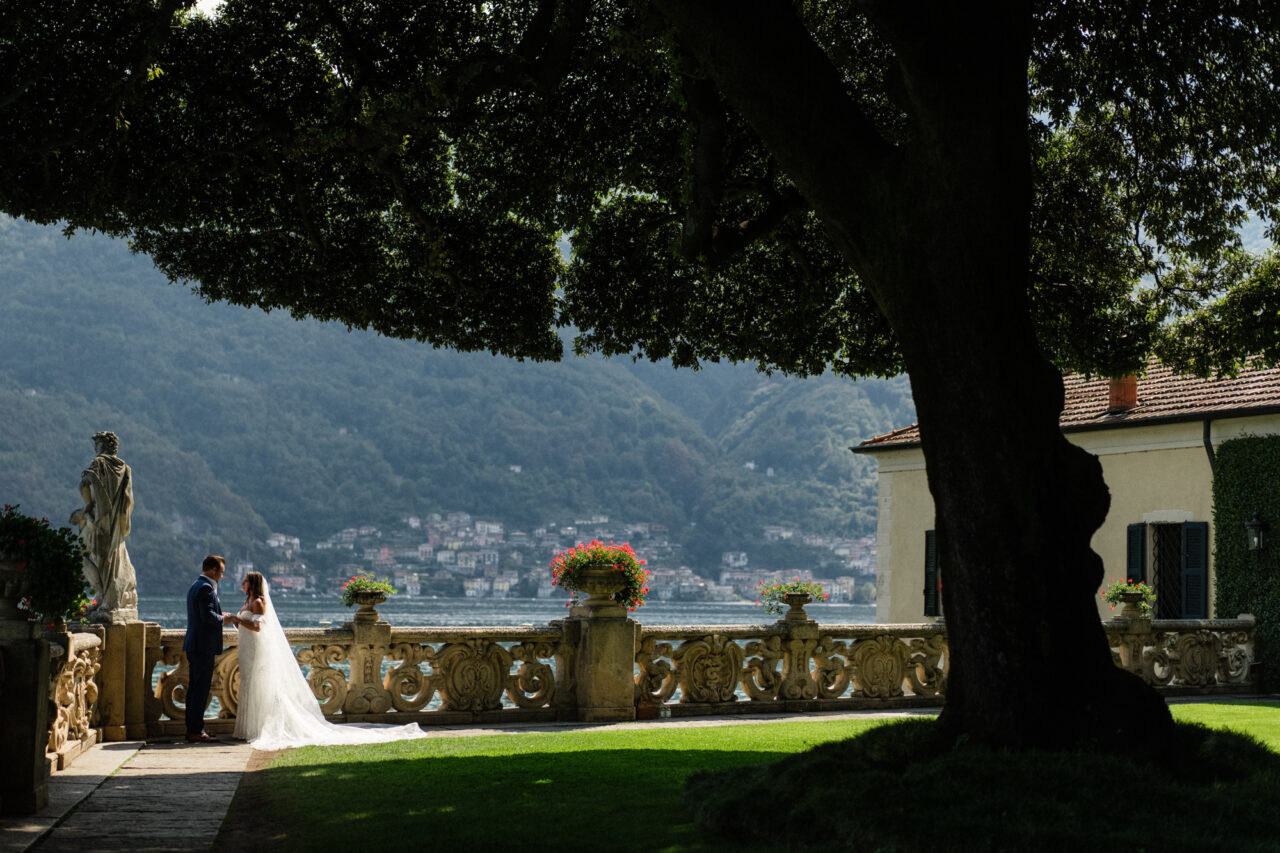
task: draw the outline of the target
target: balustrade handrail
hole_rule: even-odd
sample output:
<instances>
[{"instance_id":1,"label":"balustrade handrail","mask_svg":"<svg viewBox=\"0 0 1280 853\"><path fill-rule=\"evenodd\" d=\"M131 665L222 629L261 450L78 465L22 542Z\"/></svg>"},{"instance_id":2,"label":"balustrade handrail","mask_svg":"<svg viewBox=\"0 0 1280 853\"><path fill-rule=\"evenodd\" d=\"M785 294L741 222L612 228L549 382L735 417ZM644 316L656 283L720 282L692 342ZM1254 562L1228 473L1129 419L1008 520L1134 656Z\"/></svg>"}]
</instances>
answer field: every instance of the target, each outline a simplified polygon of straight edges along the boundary
<instances>
[{"instance_id":1,"label":"balustrade handrail","mask_svg":"<svg viewBox=\"0 0 1280 853\"><path fill-rule=\"evenodd\" d=\"M735 639L750 639L787 633L793 631L796 624L816 629L820 634L847 637L873 637L877 636L912 637L946 635L945 623L939 622L880 624L868 623L837 624L833 623L791 623L779 621L757 625L640 625L641 637L655 637L688 639L712 635Z\"/></svg>"},{"instance_id":2,"label":"balustrade handrail","mask_svg":"<svg viewBox=\"0 0 1280 853\"><path fill-rule=\"evenodd\" d=\"M390 626L392 641L413 641L446 642L482 638L501 642L518 641L524 639L556 639L563 635L563 629L555 625L542 626L414 626L402 627ZM354 640L354 628L345 627L283 628L284 632L291 645L300 645L317 641ZM180 645L185 637L185 629L161 629L162 644L166 646ZM238 642L238 631L223 631L223 647L235 646Z\"/></svg>"},{"instance_id":3,"label":"balustrade handrail","mask_svg":"<svg viewBox=\"0 0 1280 853\"><path fill-rule=\"evenodd\" d=\"M1194 619L1150 619L1143 617L1128 617L1119 615L1103 622L1104 627L1114 624L1118 627L1137 621L1147 621L1155 631L1199 630L1230 630L1247 629L1256 627L1256 618L1251 614L1241 614L1234 618Z\"/></svg>"}]
</instances>

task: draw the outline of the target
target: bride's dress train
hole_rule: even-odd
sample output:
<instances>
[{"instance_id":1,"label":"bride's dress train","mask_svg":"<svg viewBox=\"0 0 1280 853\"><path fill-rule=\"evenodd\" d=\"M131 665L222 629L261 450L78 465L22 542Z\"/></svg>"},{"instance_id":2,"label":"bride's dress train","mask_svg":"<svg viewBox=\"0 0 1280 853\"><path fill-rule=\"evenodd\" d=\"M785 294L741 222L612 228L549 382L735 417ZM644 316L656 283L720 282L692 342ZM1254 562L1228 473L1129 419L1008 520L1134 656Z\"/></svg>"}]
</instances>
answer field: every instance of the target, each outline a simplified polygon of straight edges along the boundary
<instances>
[{"instance_id":1,"label":"bride's dress train","mask_svg":"<svg viewBox=\"0 0 1280 853\"><path fill-rule=\"evenodd\" d=\"M418 725L334 724L325 719L317 700L303 676L277 617L268 591L264 591L265 613L258 617L247 610L240 611L239 618L259 620L260 631L238 628L240 687L234 736L248 741L257 749L272 750L311 745L338 745L379 743L428 736Z\"/></svg>"}]
</instances>

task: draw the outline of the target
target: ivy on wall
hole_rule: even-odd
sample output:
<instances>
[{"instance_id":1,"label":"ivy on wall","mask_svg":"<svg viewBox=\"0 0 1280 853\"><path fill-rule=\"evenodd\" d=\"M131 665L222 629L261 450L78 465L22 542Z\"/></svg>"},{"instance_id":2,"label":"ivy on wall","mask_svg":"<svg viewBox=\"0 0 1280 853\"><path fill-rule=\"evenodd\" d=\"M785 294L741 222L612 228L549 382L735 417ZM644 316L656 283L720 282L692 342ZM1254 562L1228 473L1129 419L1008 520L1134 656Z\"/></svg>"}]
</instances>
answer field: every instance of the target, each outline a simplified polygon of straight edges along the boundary
<instances>
[{"instance_id":1,"label":"ivy on wall","mask_svg":"<svg viewBox=\"0 0 1280 853\"><path fill-rule=\"evenodd\" d=\"M1257 619L1255 656L1262 664L1262 690L1269 692L1280 690L1280 435L1234 439L1224 443L1217 449L1214 469L1213 500L1216 614L1221 618L1231 618L1241 613L1252 613ZM1256 513L1271 526L1261 551L1251 552L1247 549L1244 524Z\"/></svg>"}]
</instances>

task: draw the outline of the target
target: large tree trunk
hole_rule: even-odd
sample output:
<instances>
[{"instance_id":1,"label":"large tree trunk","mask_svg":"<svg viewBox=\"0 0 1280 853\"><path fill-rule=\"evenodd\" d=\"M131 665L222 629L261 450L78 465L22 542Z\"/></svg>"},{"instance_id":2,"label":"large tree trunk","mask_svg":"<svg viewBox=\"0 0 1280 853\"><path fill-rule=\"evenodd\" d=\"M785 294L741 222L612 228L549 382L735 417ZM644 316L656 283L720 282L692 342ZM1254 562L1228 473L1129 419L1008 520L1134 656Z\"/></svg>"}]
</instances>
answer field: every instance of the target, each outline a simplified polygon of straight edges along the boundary
<instances>
[{"instance_id":1,"label":"large tree trunk","mask_svg":"<svg viewBox=\"0 0 1280 853\"><path fill-rule=\"evenodd\" d=\"M758 2L736 25L694 11L725 12L720 3L659 2L730 101L743 112L817 211L832 238L856 268L900 338L912 384L935 507L952 672L942 724L945 732L996 745L1158 749L1172 729L1168 709L1154 691L1114 666L1093 598L1104 572L1089 540L1105 518L1110 499L1097 460L1066 441L1060 430L1062 379L1039 351L1029 313L1030 154L1027 140L1030 16L1024 5L926 3L921 7L886 2L875 21L895 48L914 122L911 140L893 148L872 137L843 92L844 82L823 71L824 55L798 35L785 4ZM781 57L776 67L760 70L761 56ZM796 99L797 80L806 80L809 99ZM848 163L831 161L841 151Z\"/></svg>"},{"instance_id":2,"label":"large tree trunk","mask_svg":"<svg viewBox=\"0 0 1280 853\"><path fill-rule=\"evenodd\" d=\"M1061 378L1039 351L1028 306L1031 185L1026 72L1028 21L1013 16L978 22L979 31L964 32L964 20L951 20L908 57L907 82L918 111L919 133L893 183L903 201L879 238L886 249L866 266L905 351L919 421L930 487L935 500L944 603L953 672L942 722L948 731L990 743L1018 746L1100 746L1145 751L1159 748L1172 727L1167 707L1154 691L1114 666L1093 598L1105 572L1089 541L1106 516L1110 500L1098 460L1066 441L1058 425L1064 399Z\"/></svg>"}]
</instances>

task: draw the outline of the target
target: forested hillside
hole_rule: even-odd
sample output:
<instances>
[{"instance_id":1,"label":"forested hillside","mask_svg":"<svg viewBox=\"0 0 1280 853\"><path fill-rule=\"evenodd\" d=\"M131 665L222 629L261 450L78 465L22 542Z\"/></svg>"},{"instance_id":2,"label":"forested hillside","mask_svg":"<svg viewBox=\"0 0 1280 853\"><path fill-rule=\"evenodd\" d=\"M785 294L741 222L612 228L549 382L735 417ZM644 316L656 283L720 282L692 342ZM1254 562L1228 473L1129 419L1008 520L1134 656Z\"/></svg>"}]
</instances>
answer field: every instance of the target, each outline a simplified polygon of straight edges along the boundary
<instances>
[{"instance_id":1,"label":"forested hillside","mask_svg":"<svg viewBox=\"0 0 1280 853\"><path fill-rule=\"evenodd\" d=\"M460 354L309 321L201 301L184 287L168 285L149 263L116 241L0 218L0 497L62 524L78 504L78 474L93 455L91 433L109 428L121 437L121 456L134 468L136 505L131 550L143 580L171 590L208 550L252 556L273 529L311 540L351 525L395 523L408 514L459 509L521 528L589 513L667 524L692 561L711 561L773 523L819 533L853 535L875 531L875 489L872 465L847 450L863 438L914 419L906 380L790 379L764 376L748 365L711 365L695 373L657 364L567 356L560 364L520 363L482 354Z\"/></svg>"}]
</instances>

